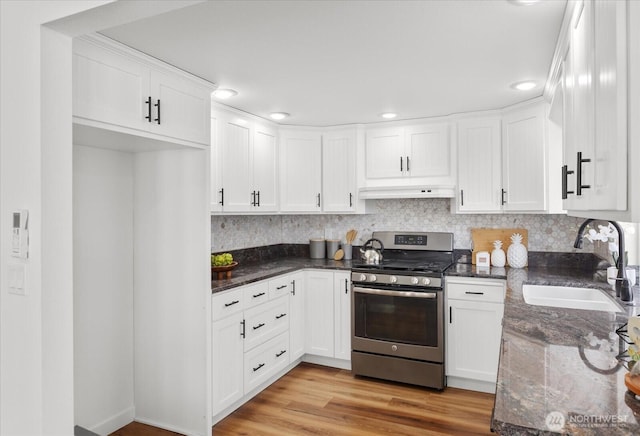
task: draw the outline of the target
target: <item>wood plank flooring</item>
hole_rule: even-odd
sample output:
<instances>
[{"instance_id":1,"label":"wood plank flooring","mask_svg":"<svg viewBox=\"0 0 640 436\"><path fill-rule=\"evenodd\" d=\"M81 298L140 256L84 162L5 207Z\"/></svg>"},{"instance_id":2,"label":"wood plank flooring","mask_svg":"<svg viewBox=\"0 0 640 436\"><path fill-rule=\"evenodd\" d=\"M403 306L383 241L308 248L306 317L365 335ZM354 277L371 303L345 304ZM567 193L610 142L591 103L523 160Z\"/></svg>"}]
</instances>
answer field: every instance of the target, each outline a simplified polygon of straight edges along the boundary
<instances>
[{"instance_id":1,"label":"wood plank flooring","mask_svg":"<svg viewBox=\"0 0 640 436\"><path fill-rule=\"evenodd\" d=\"M424 388L352 376L349 371L303 363L299 365L283 377L226 418L213 427L213 436L242 435L280 436L285 435L399 435L413 436L420 435L490 435L490 421L495 395L450 388L440 392ZM141 433L134 428L135 422L113 434L115 436L170 436L176 433Z\"/></svg>"}]
</instances>

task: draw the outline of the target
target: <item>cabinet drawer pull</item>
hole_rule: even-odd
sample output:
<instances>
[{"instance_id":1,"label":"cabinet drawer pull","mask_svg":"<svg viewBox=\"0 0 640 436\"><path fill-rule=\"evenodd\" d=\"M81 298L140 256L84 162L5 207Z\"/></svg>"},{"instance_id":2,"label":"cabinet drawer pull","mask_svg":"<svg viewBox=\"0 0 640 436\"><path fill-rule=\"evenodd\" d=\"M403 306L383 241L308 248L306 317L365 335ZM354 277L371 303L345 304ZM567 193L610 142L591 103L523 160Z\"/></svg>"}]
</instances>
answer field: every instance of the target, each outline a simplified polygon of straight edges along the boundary
<instances>
[{"instance_id":1,"label":"cabinet drawer pull","mask_svg":"<svg viewBox=\"0 0 640 436\"><path fill-rule=\"evenodd\" d=\"M286 283L285 285L284 285L279 286L275 289L280 290L287 287Z\"/></svg>"},{"instance_id":2,"label":"cabinet drawer pull","mask_svg":"<svg viewBox=\"0 0 640 436\"><path fill-rule=\"evenodd\" d=\"M403 158L401 155L400 160L400 170L402 173L404 169L403 168Z\"/></svg>"},{"instance_id":3,"label":"cabinet drawer pull","mask_svg":"<svg viewBox=\"0 0 640 436\"><path fill-rule=\"evenodd\" d=\"M256 191L252 191L251 195L251 199L252 198L250 202L251 206L256 206Z\"/></svg>"},{"instance_id":4,"label":"cabinet drawer pull","mask_svg":"<svg viewBox=\"0 0 640 436\"><path fill-rule=\"evenodd\" d=\"M260 364L256 367L253 368L254 373L255 372L259 370L266 365L264 364L266 363L262 363Z\"/></svg>"},{"instance_id":5,"label":"cabinet drawer pull","mask_svg":"<svg viewBox=\"0 0 640 436\"><path fill-rule=\"evenodd\" d=\"M349 193L349 207L353 207L353 194L351 193Z\"/></svg>"},{"instance_id":6,"label":"cabinet drawer pull","mask_svg":"<svg viewBox=\"0 0 640 436\"><path fill-rule=\"evenodd\" d=\"M260 192L258 189L257 194L257 202L256 206L259 207L260 207Z\"/></svg>"},{"instance_id":7,"label":"cabinet drawer pull","mask_svg":"<svg viewBox=\"0 0 640 436\"><path fill-rule=\"evenodd\" d=\"M410 172L410 160L409 156L406 156L406 168L407 172Z\"/></svg>"},{"instance_id":8,"label":"cabinet drawer pull","mask_svg":"<svg viewBox=\"0 0 640 436\"><path fill-rule=\"evenodd\" d=\"M317 206L318 208L321 207L321 195L319 192L317 195Z\"/></svg>"},{"instance_id":9,"label":"cabinet drawer pull","mask_svg":"<svg viewBox=\"0 0 640 436\"><path fill-rule=\"evenodd\" d=\"M150 124L152 121L152 113L151 115L152 107L151 109L152 103L151 96L149 96L147 100L146 99L145 104L147 104L147 114L145 117L148 121Z\"/></svg>"},{"instance_id":10,"label":"cabinet drawer pull","mask_svg":"<svg viewBox=\"0 0 640 436\"><path fill-rule=\"evenodd\" d=\"M252 295L253 298L258 298L266 294L265 292L260 292L260 293Z\"/></svg>"},{"instance_id":11,"label":"cabinet drawer pull","mask_svg":"<svg viewBox=\"0 0 640 436\"><path fill-rule=\"evenodd\" d=\"M507 201L505 199L505 194L507 193L505 189L501 189L501 205L505 205Z\"/></svg>"},{"instance_id":12,"label":"cabinet drawer pull","mask_svg":"<svg viewBox=\"0 0 640 436\"><path fill-rule=\"evenodd\" d=\"M264 324L266 323L261 323L256 326L254 326L252 327L254 331L266 325Z\"/></svg>"},{"instance_id":13,"label":"cabinet drawer pull","mask_svg":"<svg viewBox=\"0 0 640 436\"><path fill-rule=\"evenodd\" d=\"M224 206L224 188L221 188L219 192L221 196L219 203L222 206Z\"/></svg>"},{"instance_id":14,"label":"cabinet drawer pull","mask_svg":"<svg viewBox=\"0 0 640 436\"><path fill-rule=\"evenodd\" d=\"M582 184L582 164L585 163L591 162L591 159L582 157L582 152L577 152L577 166L576 170L577 172L576 179L577 177L576 194L578 196L582 195L582 190L591 188L591 186Z\"/></svg>"},{"instance_id":15,"label":"cabinet drawer pull","mask_svg":"<svg viewBox=\"0 0 640 436\"><path fill-rule=\"evenodd\" d=\"M225 303L224 305L225 307L229 307L239 303L239 300L235 300L229 303Z\"/></svg>"},{"instance_id":16,"label":"cabinet drawer pull","mask_svg":"<svg viewBox=\"0 0 640 436\"><path fill-rule=\"evenodd\" d=\"M345 294L348 294L348 279L345 279Z\"/></svg>"},{"instance_id":17,"label":"cabinet drawer pull","mask_svg":"<svg viewBox=\"0 0 640 436\"><path fill-rule=\"evenodd\" d=\"M484 292L469 291L465 291L465 294L474 295L484 295Z\"/></svg>"},{"instance_id":18,"label":"cabinet drawer pull","mask_svg":"<svg viewBox=\"0 0 640 436\"><path fill-rule=\"evenodd\" d=\"M292 287L291 294L295 296L295 281L294 279L291 283Z\"/></svg>"},{"instance_id":19,"label":"cabinet drawer pull","mask_svg":"<svg viewBox=\"0 0 640 436\"><path fill-rule=\"evenodd\" d=\"M159 126L161 123L161 103L159 99L158 99L156 104L153 106L157 107L157 118L153 119L155 120Z\"/></svg>"},{"instance_id":20,"label":"cabinet drawer pull","mask_svg":"<svg viewBox=\"0 0 640 436\"><path fill-rule=\"evenodd\" d=\"M241 335L242 338L245 338L245 327L246 325L245 320L242 320L241 323L242 328Z\"/></svg>"},{"instance_id":21,"label":"cabinet drawer pull","mask_svg":"<svg viewBox=\"0 0 640 436\"><path fill-rule=\"evenodd\" d=\"M276 317L276 319L280 319L286 316L286 313L281 313L280 315L276 315L275 319Z\"/></svg>"},{"instance_id":22,"label":"cabinet drawer pull","mask_svg":"<svg viewBox=\"0 0 640 436\"><path fill-rule=\"evenodd\" d=\"M462 188L460 191L461 206L464 206L464 192Z\"/></svg>"},{"instance_id":23,"label":"cabinet drawer pull","mask_svg":"<svg viewBox=\"0 0 640 436\"><path fill-rule=\"evenodd\" d=\"M276 353L275 356L276 358L281 356L286 353L286 350L281 350L281 351Z\"/></svg>"},{"instance_id":24,"label":"cabinet drawer pull","mask_svg":"<svg viewBox=\"0 0 640 436\"><path fill-rule=\"evenodd\" d=\"M568 175L573 174L574 174L574 170L568 170L568 166L563 164L562 169L562 179L561 177L562 185L562 199L566 199L568 198L568 194L574 194L574 191L569 191L568 188Z\"/></svg>"}]
</instances>

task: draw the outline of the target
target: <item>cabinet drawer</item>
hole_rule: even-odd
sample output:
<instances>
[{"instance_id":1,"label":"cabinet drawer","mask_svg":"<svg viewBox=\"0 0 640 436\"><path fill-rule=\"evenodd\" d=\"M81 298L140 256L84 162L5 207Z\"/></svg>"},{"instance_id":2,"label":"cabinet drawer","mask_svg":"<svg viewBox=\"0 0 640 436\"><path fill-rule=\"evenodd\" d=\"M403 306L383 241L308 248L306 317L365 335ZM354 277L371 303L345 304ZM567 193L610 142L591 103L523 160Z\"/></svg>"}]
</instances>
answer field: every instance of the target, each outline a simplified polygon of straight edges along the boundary
<instances>
[{"instance_id":1,"label":"cabinet drawer","mask_svg":"<svg viewBox=\"0 0 640 436\"><path fill-rule=\"evenodd\" d=\"M285 332L246 353L244 359L244 391L245 395L265 381L274 374L285 367L289 364L289 337L288 332Z\"/></svg>"},{"instance_id":2,"label":"cabinet drawer","mask_svg":"<svg viewBox=\"0 0 640 436\"><path fill-rule=\"evenodd\" d=\"M244 288L244 299L246 303L245 306L247 308L251 308L263 302L268 301L269 297L269 289L268 282L264 281Z\"/></svg>"},{"instance_id":3,"label":"cabinet drawer","mask_svg":"<svg viewBox=\"0 0 640 436\"><path fill-rule=\"evenodd\" d=\"M285 296L245 311L245 341L244 350L247 351L289 329L289 299Z\"/></svg>"},{"instance_id":4,"label":"cabinet drawer","mask_svg":"<svg viewBox=\"0 0 640 436\"><path fill-rule=\"evenodd\" d=\"M446 294L448 299L492 302L503 303L506 291L506 282L498 280L468 280L456 279L446 281Z\"/></svg>"},{"instance_id":5,"label":"cabinet drawer","mask_svg":"<svg viewBox=\"0 0 640 436\"><path fill-rule=\"evenodd\" d=\"M235 313L237 313L243 310L245 305L244 302L243 288L239 288L229 291L213 295L212 300L212 308L213 320L215 321Z\"/></svg>"},{"instance_id":6,"label":"cabinet drawer","mask_svg":"<svg viewBox=\"0 0 640 436\"><path fill-rule=\"evenodd\" d=\"M286 276L278 277L269 281L269 298L274 299L282 296L287 294L291 291L292 285L292 280L291 276L287 275Z\"/></svg>"}]
</instances>

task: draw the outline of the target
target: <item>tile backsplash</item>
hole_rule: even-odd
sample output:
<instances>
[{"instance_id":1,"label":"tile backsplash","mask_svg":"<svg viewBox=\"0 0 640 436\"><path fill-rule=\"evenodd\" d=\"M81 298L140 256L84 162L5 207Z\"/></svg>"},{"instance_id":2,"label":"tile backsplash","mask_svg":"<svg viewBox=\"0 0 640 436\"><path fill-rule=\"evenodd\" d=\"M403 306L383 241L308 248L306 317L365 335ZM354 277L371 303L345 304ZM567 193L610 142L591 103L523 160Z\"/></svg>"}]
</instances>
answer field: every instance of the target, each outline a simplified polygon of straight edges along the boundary
<instances>
[{"instance_id":1,"label":"tile backsplash","mask_svg":"<svg viewBox=\"0 0 640 436\"><path fill-rule=\"evenodd\" d=\"M345 233L352 228L358 230L358 237L354 244L361 244L371 237L371 232L379 230L432 231L454 232L454 245L456 249L471 249L471 228L480 227L500 228L520 227L528 229L529 250L534 251L567 252L579 251L572 248L577 230L584 219L558 215L500 214L451 214L449 199L400 199L398 200L377 200L373 213L362 215L260 215L243 216L229 215L211 217L212 240L211 244L212 252L224 251L284 243L300 244L309 242L309 238L344 238ZM593 245L585 241L583 252L593 252Z\"/></svg>"}]
</instances>

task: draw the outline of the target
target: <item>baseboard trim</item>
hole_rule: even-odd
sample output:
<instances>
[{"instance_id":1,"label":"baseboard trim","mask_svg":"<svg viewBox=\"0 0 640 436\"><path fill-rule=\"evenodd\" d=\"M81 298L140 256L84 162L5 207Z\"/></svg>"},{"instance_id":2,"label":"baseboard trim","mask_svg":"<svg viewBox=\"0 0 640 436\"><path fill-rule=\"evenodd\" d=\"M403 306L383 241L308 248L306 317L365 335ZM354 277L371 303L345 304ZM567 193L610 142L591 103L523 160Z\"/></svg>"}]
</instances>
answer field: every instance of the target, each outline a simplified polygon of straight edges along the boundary
<instances>
[{"instance_id":1,"label":"baseboard trim","mask_svg":"<svg viewBox=\"0 0 640 436\"><path fill-rule=\"evenodd\" d=\"M132 406L118 413L95 425L86 427L88 430L101 435L107 435L112 433L130 423L134 421L135 408Z\"/></svg>"}]
</instances>

